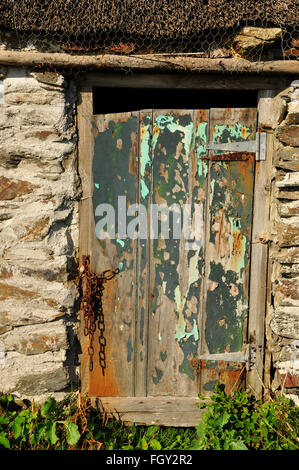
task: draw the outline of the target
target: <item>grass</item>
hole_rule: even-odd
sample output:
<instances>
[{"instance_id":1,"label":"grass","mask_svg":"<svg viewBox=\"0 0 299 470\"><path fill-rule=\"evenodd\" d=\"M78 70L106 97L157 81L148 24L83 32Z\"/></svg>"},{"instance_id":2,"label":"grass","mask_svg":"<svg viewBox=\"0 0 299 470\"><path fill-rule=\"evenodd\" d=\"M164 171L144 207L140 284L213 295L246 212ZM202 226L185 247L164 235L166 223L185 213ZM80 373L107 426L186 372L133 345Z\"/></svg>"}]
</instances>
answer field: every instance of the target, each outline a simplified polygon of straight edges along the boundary
<instances>
[{"instance_id":1,"label":"grass","mask_svg":"<svg viewBox=\"0 0 299 470\"><path fill-rule=\"evenodd\" d=\"M188 428L153 426L125 426L120 419L103 417L100 411L90 406L89 401L78 393L72 393L59 403L51 396L39 408L32 402L15 400L12 395L0 395L0 449L67 450L216 450L299 450L299 444L299 408L282 395L270 397L263 401L257 401L245 392L234 392L228 396L218 385L210 402L206 403L202 421L194 428Z\"/></svg>"}]
</instances>

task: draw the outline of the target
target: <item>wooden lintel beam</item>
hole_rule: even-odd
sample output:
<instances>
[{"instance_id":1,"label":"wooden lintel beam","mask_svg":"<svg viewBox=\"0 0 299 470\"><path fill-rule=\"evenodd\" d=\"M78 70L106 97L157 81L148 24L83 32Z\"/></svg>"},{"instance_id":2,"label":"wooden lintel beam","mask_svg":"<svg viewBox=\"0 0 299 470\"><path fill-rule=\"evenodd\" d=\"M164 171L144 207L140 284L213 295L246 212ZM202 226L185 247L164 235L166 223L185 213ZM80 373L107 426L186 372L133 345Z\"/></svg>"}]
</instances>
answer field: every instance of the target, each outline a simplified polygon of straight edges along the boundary
<instances>
[{"instance_id":1,"label":"wooden lintel beam","mask_svg":"<svg viewBox=\"0 0 299 470\"><path fill-rule=\"evenodd\" d=\"M269 61L265 62L251 62L244 59L233 58L229 59L209 59L205 58L180 55L174 56L160 56L156 54L146 55L134 55L130 56L126 55L98 54L70 54L57 52L53 53L46 53L30 51L0 50L0 65L29 66L54 66L58 68L79 67L96 70L111 69L123 69L157 71L183 71L209 73L249 73L286 74L299 74L299 63L294 60Z\"/></svg>"}]
</instances>

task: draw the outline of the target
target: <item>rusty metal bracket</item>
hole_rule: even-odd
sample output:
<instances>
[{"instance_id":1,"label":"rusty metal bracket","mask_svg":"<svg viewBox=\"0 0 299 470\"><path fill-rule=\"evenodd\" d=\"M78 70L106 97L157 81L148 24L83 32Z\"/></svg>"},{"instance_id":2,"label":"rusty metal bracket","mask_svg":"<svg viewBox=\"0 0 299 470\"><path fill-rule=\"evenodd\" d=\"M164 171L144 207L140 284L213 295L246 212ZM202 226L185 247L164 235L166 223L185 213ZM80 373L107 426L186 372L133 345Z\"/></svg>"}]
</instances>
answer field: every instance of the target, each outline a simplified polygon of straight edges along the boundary
<instances>
[{"instance_id":1,"label":"rusty metal bracket","mask_svg":"<svg viewBox=\"0 0 299 470\"><path fill-rule=\"evenodd\" d=\"M256 140L222 143L215 143L207 144L206 148L209 150L228 152L229 153L210 156L206 157L202 157L202 159L215 160L244 160L249 159L249 154L254 153L256 161L266 161L267 141L267 132L256 132ZM244 157L247 155L247 158Z\"/></svg>"},{"instance_id":2,"label":"rusty metal bracket","mask_svg":"<svg viewBox=\"0 0 299 470\"><path fill-rule=\"evenodd\" d=\"M200 367L200 361L218 361L240 363L244 363L246 366L246 370L249 371L253 368L256 362L256 353L257 349L255 344L251 343L252 344L247 344L244 350L239 352L208 354L204 354L193 358L190 364L193 370L197 371Z\"/></svg>"},{"instance_id":3,"label":"rusty metal bracket","mask_svg":"<svg viewBox=\"0 0 299 470\"><path fill-rule=\"evenodd\" d=\"M252 344L247 344L246 348L245 357L246 370L248 371L252 370L256 362L256 358L257 350L256 344L250 343Z\"/></svg>"},{"instance_id":4,"label":"rusty metal bracket","mask_svg":"<svg viewBox=\"0 0 299 470\"><path fill-rule=\"evenodd\" d=\"M202 160L219 161L248 161L250 158L251 153L243 152L236 152L234 153L229 153L213 155L202 155L201 158Z\"/></svg>"}]
</instances>

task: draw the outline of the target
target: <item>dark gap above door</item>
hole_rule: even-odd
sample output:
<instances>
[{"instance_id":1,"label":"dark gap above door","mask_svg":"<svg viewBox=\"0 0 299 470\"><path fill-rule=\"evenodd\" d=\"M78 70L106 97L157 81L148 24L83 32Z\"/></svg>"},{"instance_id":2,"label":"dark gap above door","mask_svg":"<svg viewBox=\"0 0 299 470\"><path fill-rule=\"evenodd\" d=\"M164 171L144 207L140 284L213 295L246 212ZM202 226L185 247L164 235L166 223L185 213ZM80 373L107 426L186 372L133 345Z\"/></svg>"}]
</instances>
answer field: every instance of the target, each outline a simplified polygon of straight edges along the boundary
<instances>
[{"instance_id":1,"label":"dark gap above door","mask_svg":"<svg viewBox=\"0 0 299 470\"><path fill-rule=\"evenodd\" d=\"M257 90L212 90L172 89L150 88L122 88L100 87L93 87L93 114L104 114L135 111L146 109L198 109L221 108L255 108L257 105Z\"/></svg>"}]
</instances>

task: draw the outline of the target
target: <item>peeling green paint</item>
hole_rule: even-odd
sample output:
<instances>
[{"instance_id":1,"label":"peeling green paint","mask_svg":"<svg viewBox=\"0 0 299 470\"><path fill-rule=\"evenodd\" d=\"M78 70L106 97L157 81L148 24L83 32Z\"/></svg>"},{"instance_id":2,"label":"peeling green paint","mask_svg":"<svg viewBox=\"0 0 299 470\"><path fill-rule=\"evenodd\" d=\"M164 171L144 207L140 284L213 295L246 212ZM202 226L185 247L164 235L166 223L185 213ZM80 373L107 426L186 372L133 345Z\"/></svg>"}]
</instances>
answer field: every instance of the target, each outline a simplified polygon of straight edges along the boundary
<instances>
[{"instance_id":1,"label":"peeling green paint","mask_svg":"<svg viewBox=\"0 0 299 470\"><path fill-rule=\"evenodd\" d=\"M253 172L254 165L250 159L249 162L233 161L212 162L210 169L210 233L209 242L215 246L209 268L209 279L218 287L207 291L207 317L205 327L205 338L210 353L236 352L241 350L243 341L244 320L248 312L248 282L244 282L244 276L248 276L249 256L252 216ZM243 125L238 121L232 125L220 124L212 125L212 143L223 143L247 140L254 138L253 125Z\"/></svg>"},{"instance_id":2,"label":"peeling green paint","mask_svg":"<svg viewBox=\"0 0 299 470\"><path fill-rule=\"evenodd\" d=\"M198 177L206 177L208 170L208 166L206 162L202 160L201 161L201 156L207 154L207 148L206 150L207 140L207 122L199 122L197 126L197 131L195 139L196 144L196 150L198 162L197 161L198 167Z\"/></svg>"},{"instance_id":3,"label":"peeling green paint","mask_svg":"<svg viewBox=\"0 0 299 470\"><path fill-rule=\"evenodd\" d=\"M210 184L211 188L211 201L213 201L214 196L215 184L215 180L211 180Z\"/></svg>"},{"instance_id":4,"label":"peeling green paint","mask_svg":"<svg viewBox=\"0 0 299 470\"><path fill-rule=\"evenodd\" d=\"M131 362L132 358L133 349L132 346L131 337L129 337L127 344L127 362Z\"/></svg>"},{"instance_id":5,"label":"peeling green paint","mask_svg":"<svg viewBox=\"0 0 299 470\"><path fill-rule=\"evenodd\" d=\"M192 140L193 136L193 130L194 126L192 120L186 125L180 125L179 122L184 116L179 116L175 121L175 115L161 115L156 117L156 124L162 131L166 127L172 134L178 131L183 133L184 137L181 140L183 144L185 152L184 151L185 159L185 163L187 163L187 158L189 154ZM188 172L188 167L187 170Z\"/></svg>"},{"instance_id":6,"label":"peeling green paint","mask_svg":"<svg viewBox=\"0 0 299 470\"><path fill-rule=\"evenodd\" d=\"M165 362L167 358L167 351L163 351L165 352L160 352L160 357L163 363L164 362Z\"/></svg>"},{"instance_id":7,"label":"peeling green paint","mask_svg":"<svg viewBox=\"0 0 299 470\"><path fill-rule=\"evenodd\" d=\"M140 182L141 184L141 194L143 199L145 199L148 194L149 194L149 190L147 186L144 181L145 180L141 180Z\"/></svg>"},{"instance_id":8,"label":"peeling green paint","mask_svg":"<svg viewBox=\"0 0 299 470\"><path fill-rule=\"evenodd\" d=\"M163 372L159 369L156 367L155 366L156 376L157 377L152 376L152 380L154 384L157 384L161 379L163 375Z\"/></svg>"},{"instance_id":9,"label":"peeling green paint","mask_svg":"<svg viewBox=\"0 0 299 470\"><path fill-rule=\"evenodd\" d=\"M125 242L124 241L118 238L117 240L116 238L116 242L119 243L123 248L125 244Z\"/></svg>"},{"instance_id":10,"label":"peeling green paint","mask_svg":"<svg viewBox=\"0 0 299 470\"><path fill-rule=\"evenodd\" d=\"M234 142L246 140L251 140L255 138L255 134L254 134L252 126L245 126L239 122L237 122L232 125L218 124L214 125L212 141L214 143L221 143ZM219 151L214 152L219 154Z\"/></svg>"},{"instance_id":11,"label":"peeling green paint","mask_svg":"<svg viewBox=\"0 0 299 470\"><path fill-rule=\"evenodd\" d=\"M182 340L183 338L187 338L187 339L192 336L194 337L194 338L196 342L199 338L199 333L197 323L195 319L193 319L193 329L189 332L186 331L186 322L184 318L182 318L183 322L183 324L181 325L177 324L176 326L175 339Z\"/></svg>"},{"instance_id":12,"label":"peeling green paint","mask_svg":"<svg viewBox=\"0 0 299 470\"><path fill-rule=\"evenodd\" d=\"M250 244L253 182L248 175L252 169L242 169L239 162L209 162L200 158L206 153L208 122L196 122L208 114L183 111L163 114L159 112L140 112L137 122L135 117L119 124L110 122L105 131L96 137L96 159L99 151L98 142L105 146L105 156L111 156L93 164L95 188L102 191L94 191L93 203L110 202L117 208L116 200L119 194L126 194L129 205L139 200L147 209L148 203L171 205L177 202L182 208L185 203L201 204L204 214L209 203L209 218L211 222L206 242L211 254L210 264L205 266L205 246L184 253L183 242L172 238L160 240L132 242L116 229L119 238L112 242L120 270L134 269L134 282L126 295L136 300L136 319L132 324L136 329L134 338L139 349L134 358L131 338L125 340L128 361L148 359L159 362L161 369L149 362L150 371L155 371L148 383L163 388L165 380L159 384L166 366L173 368L176 374L185 374L187 382L196 380L189 360L198 354L201 336L210 353L239 351L242 346L244 323L248 310L247 278ZM238 122L232 126L217 124L212 132L212 141L219 143L253 138L252 127L244 126ZM201 280L205 268L212 288L206 292L206 320L201 332L202 290L205 285ZM148 314L154 336L151 340L158 349L148 356L144 348L144 337L147 333ZM169 350L160 351L166 343L165 322L175 321ZM136 145L140 154L132 157L132 132L136 132ZM209 391L215 382L211 381L203 387ZM175 358L169 357L172 347L175 351ZM207 367L215 368L217 363L210 362ZM153 255L149 262L149 253Z\"/></svg>"},{"instance_id":13,"label":"peeling green paint","mask_svg":"<svg viewBox=\"0 0 299 470\"><path fill-rule=\"evenodd\" d=\"M203 389L206 391L210 391L210 392L214 390L216 385L218 381L216 380L212 380L214 381L210 381L204 384Z\"/></svg>"}]
</instances>

